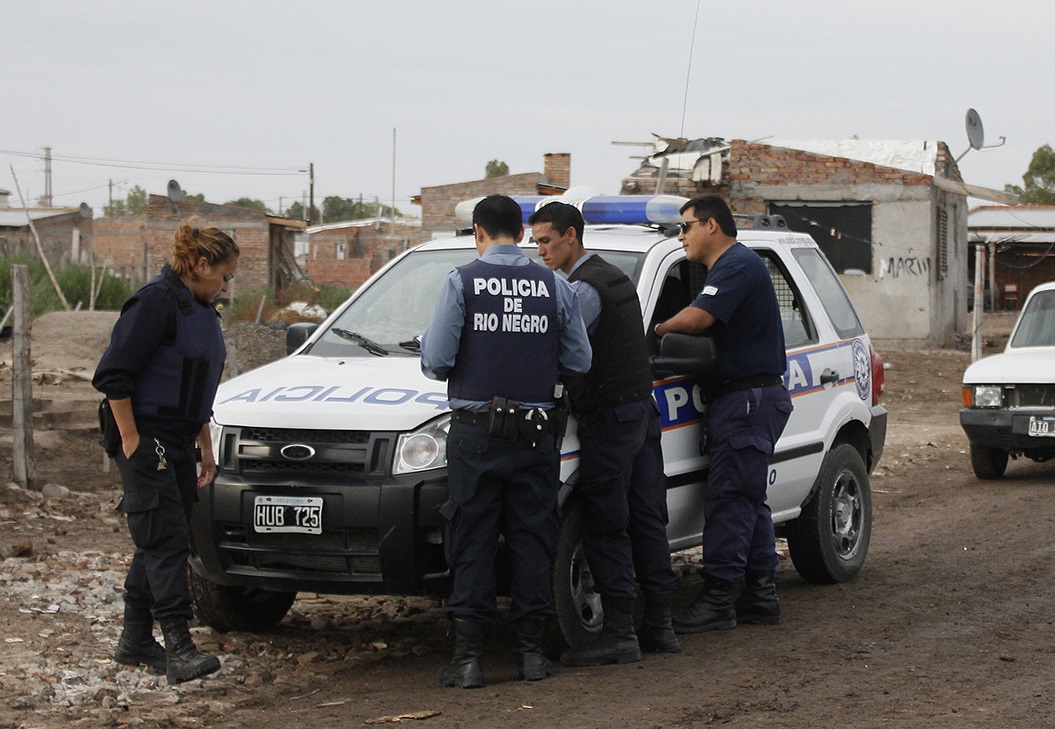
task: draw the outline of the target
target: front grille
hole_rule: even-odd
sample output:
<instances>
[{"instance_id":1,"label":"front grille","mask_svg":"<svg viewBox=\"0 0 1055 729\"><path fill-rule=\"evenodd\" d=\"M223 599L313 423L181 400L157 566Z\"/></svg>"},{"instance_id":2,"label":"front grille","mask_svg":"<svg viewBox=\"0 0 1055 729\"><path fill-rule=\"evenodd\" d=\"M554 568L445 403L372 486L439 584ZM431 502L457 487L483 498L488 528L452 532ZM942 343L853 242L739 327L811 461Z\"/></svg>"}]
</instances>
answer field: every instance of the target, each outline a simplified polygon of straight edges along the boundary
<instances>
[{"instance_id":1,"label":"front grille","mask_svg":"<svg viewBox=\"0 0 1055 729\"><path fill-rule=\"evenodd\" d=\"M263 570L289 569L342 574L381 575L378 533L372 529L327 530L318 535L279 533L258 533L241 525L230 524L224 530L225 539L220 544L221 551L238 567Z\"/></svg>"},{"instance_id":2,"label":"front grille","mask_svg":"<svg viewBox=\"0 0 1055 729\"><path fill-rule=\"evenodd\" d=\"M1025 408L1048 408L1055 409L1055 385L1043 384L1022 384L1014 386L1010 394L1010 407Z\"/></svg>"},{"instance_id":3,"label":"front grille","mask_svg":"<svg viewBox=\"0 0 1055 729\"><path fill-rule=\"evenodd\" d=\"M223 471L249 477L272 478L295 481L306 475L341 476L344 480L387 475L397 434L360 431L246 427L242 428L225 428L221 440L220 466ZM282 450L290 445L305 446L311 451L310 457L294 460L283 455Z\"/></svg>"}]
</instances>

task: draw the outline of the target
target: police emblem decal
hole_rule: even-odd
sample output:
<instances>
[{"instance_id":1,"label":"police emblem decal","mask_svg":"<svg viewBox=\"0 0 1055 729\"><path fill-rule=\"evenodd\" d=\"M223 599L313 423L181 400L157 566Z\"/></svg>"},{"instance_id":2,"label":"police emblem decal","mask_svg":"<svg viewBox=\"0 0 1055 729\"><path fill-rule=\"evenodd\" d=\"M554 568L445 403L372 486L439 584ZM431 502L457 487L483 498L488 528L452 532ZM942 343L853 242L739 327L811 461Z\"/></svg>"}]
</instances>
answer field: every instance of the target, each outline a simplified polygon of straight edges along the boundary
<instances>
[{"instance_id":1,"label":"police emblem decal","mask_svg":"<svg viewBox=\"0 0 1055 729\"><path fill-rule=\"evenodd\" d=\"M857 393L860 399L867 401L871 392L871 359L868 350L864 344L860 339L854 339L852 346L852 350L853 364Z\"/></svg>"}]
</instances>

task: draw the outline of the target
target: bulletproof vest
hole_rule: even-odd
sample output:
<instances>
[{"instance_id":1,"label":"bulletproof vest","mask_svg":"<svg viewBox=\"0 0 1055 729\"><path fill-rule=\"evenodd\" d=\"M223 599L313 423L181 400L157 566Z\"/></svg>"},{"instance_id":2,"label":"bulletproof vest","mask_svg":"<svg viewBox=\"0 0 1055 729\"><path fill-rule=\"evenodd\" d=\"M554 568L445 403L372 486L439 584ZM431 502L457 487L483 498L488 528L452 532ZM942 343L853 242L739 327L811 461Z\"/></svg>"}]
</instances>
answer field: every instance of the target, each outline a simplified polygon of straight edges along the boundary
<instances>
[{"instance_id":1,"label":"bulletproof vest","mask_svg":"<svg viewBox=\"0 0 1055 729\"><path fill-rule=\"evenodd\" d=\"M591 285L599 294L602 306L597 325L590 339L593 352L592 366L583 379L582 387L575 387L570 390L573 410L580 415L599 409L646 398L652 393L652 381L639 301L634 285L623 271L594 254L581 263L569 277L569 281L582 281Z\"/></svg>"},{"instance_id":2,"label":"bulletproof vest","mask_svg":"<svg viewBox=\"0 0 1055 729\"><path fill-rule=\"evenodd\" d=\"M195 300L188 290L179 283L177 277L169 271L165 271L146 285L167 287L171 290L172 314L163 340L155 355L136 378L133 408L135 415L156 419L184 421L186 425L199 427L210 418L214 399L226 356L226 350L216 310Z\"/></svg>"},{"instance_id":3,"label":"bulletproof vest","mask_svg":"<svg viewBox=\"0 0 1055 729\"><path fill-rule=\"evenodd\" d=\"M524 266L495 265L479 260L458 268L464 288L465 319L455 364L448 377L449 397L487 402L496 395L524 402L552 402L558 374L558 360L560 345L560 327L553 272L535 263Z\"/></svg>"}]
</instances>

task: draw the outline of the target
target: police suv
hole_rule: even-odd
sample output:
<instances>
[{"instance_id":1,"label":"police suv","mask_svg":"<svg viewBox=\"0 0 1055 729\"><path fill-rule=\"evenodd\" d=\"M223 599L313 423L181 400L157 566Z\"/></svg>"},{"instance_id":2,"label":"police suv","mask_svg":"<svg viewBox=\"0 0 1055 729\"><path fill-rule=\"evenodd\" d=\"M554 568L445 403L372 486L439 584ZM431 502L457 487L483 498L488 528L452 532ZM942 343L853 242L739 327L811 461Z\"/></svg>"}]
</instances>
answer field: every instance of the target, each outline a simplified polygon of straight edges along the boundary
<instances>
[{"instance_id":1,"label":"police suv","mask_svg":"<svg viewBox=\"0 0 1055 729\"><path fill-rule=\"evenodd\" d=\"M281 621L299 592L446 595L451 579L444 557L444 520L439 510L447 497L445 447L450 418L445 387L420 374L419 338L432 316L439 289L450 270L478 256L471 234L424 243L397 257L362 286L321 325L297 324L287 332L287 357L221 384L211 424L218 474L192 512L192 591L200 619L218 629L266 630ZM789 231L779 217L739 219L739 241L756 251L767 264L781 306L787 349L785 381L795 408L772 458L768 497L778 534L787 538L792 564L805 579L822 584L849 580L861 569L869 545L872 517L869 477L883 450L887 415L880 402L883 368L837 275L810 236ZM587 222L584 245L621 269L636 283L646 332L690 303L705 281L706 267L688 261L675 233L683 198L668 196L595 196L576 202ZM708 465L700 450L700 421L706 406L694 374L702 363L690 358L684 366L656 351L654 396L661 412L671 550L699 545ZM562 445L560 543L553 581L558 628L569 645L580 645L601 627L602 612L580 545L580 508L577 494L578 446L573 419ZM516 197L526 216L553 197ZM475 200L458 207L470 216ZM526 235L522 246L534 255Z\"/></svg>"}]
</instances>

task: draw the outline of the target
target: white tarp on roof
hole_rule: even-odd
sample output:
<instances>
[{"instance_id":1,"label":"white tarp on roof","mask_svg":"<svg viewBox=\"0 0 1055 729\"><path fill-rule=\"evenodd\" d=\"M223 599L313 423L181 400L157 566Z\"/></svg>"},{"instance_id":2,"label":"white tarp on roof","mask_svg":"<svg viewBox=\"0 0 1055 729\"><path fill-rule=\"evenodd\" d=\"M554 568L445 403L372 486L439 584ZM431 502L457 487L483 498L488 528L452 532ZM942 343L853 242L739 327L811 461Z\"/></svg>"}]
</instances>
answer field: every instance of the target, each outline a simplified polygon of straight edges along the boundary
<instances>
[{"instance_id":1,"label":"white tarp on roof","mask_svg":"<svg viewBox=\"0 0 1055 729\"><path fill-rule=\"evenodd\" d=\"M758 142L760 143L834 157L840 157L897 169L935 176L938 141L916 140L911 141L879 140L798 140L767 138Z\"/></svg>"}]
</instances>

